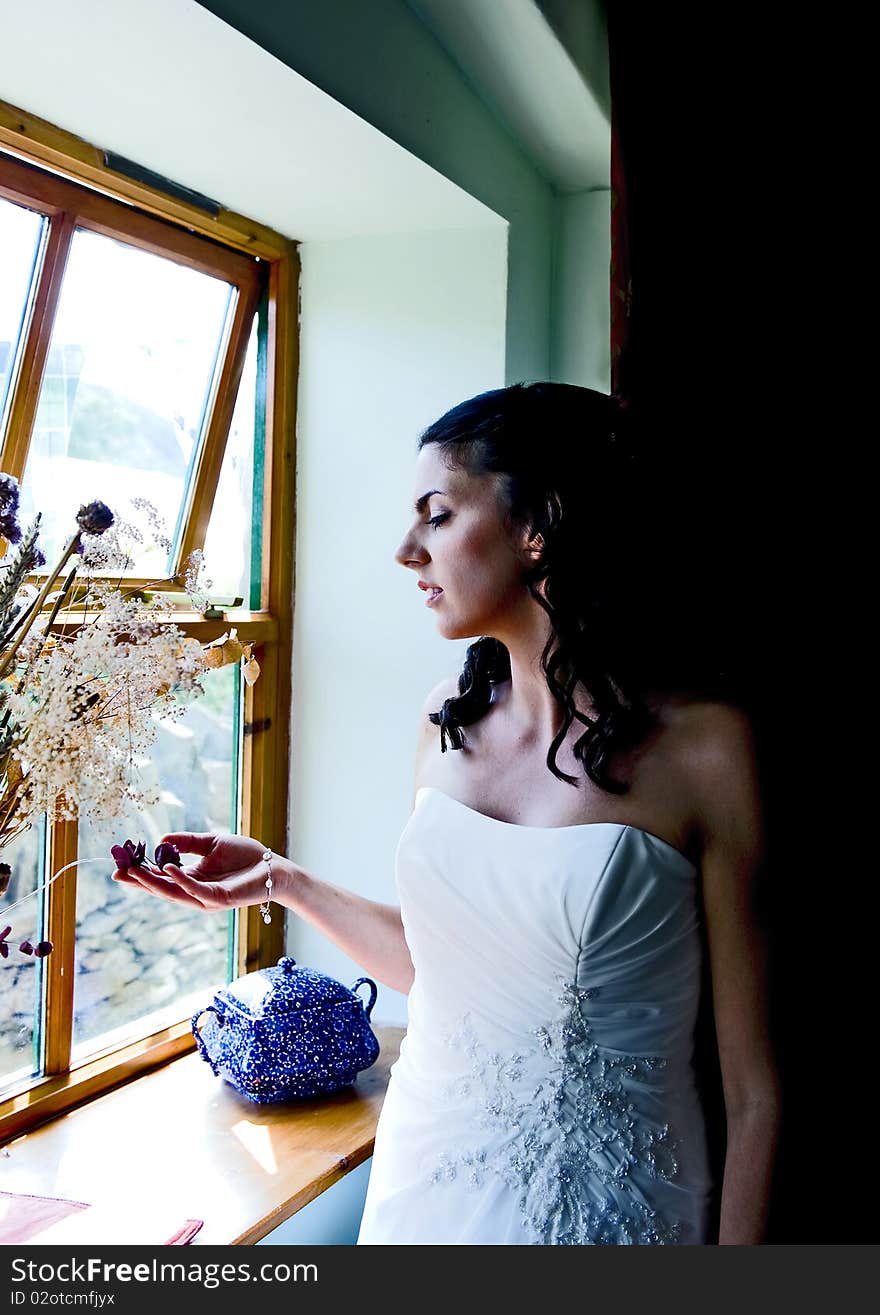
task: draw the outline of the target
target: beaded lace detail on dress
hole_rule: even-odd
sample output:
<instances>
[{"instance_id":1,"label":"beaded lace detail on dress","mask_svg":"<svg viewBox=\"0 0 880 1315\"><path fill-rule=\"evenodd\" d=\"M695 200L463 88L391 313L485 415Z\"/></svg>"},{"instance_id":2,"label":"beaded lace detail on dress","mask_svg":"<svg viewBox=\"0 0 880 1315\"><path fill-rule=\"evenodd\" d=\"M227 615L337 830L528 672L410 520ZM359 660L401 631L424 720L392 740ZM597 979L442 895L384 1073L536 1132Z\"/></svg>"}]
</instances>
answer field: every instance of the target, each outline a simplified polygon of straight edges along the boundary
<instances>
[{"instance_id":1,"label":"beaded lace detail on dress","mask_svg":"<svg viewBox=\"0 0 880 1315\"><path fill-rule=\"evenodd\" d=\"M431 1177L440 1185L462 1175L469 1188L481 1189L488 1175L498 1175L517 1192L522 1225L530 1242L538 1244L664 1244L678 1242L682 1225L652 1209L634 1180L641 1174L670 1183L679 1169L674 1152L680 1143L669 1136L669 1124L653 1125L638 1109L624 1085L627 1079L637 1080L666 1065L666 1058L625 1055L597 1045L580 1003L599 994L596 988L582 988L558 975L560 1015L546 1025L531 1029L536 1041L527 1050L503 1054L484 1046L473 1026L470 1010L444 1040L470 1060L470 1072L445 1087L444 1098L477 1097L480 1125L499 1135L489 1143L453 1154L441 1153ZM593 1199L585 1199L584 1184L594 1182Z\"/></svg>"}]
</instances>

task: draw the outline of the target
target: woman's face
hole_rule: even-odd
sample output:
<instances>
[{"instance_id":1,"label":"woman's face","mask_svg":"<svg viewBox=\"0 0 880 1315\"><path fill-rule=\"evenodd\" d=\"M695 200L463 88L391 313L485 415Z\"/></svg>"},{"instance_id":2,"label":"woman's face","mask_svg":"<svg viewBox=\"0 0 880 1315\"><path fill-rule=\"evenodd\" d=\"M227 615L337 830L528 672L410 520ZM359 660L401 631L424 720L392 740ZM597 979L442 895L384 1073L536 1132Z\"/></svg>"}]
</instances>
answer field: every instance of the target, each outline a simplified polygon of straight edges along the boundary
<instances>
[{"instance_id":1,"label":"woman's face","mask_svg":"<svg viewBox=\"0 0 880 1315\"><path fill-rule=\"evenodd\" d=\"M411 525L395 554L395 561L409 568L420 581L443 590L431 605L440 633L446 638L468 638L489 635L502 639L534 605L521 579L528 560L516 547L502 520L498 475L473 476L461 469L449 469L442 458L439 445L431 443L422 448L417 460ZM421 596L427 601L432 595L426 591Z\"/></svg>"}]
</instances>

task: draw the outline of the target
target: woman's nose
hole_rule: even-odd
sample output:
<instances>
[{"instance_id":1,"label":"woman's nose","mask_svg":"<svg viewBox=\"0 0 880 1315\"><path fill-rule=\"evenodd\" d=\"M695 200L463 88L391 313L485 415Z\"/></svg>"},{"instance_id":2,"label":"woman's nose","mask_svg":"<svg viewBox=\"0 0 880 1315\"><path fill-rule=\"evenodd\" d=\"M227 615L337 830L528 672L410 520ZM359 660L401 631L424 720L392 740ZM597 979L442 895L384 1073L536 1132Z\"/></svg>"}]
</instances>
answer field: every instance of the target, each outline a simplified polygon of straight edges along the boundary
<instances>
[{"instance_id":1,"label":"woman's nose","mask_svg":"<svg viewBox=\"0 0 880 1315\"><path fill-rule=\"evenodd\" d=\"M407 535L394 553L394 561L403 566L410 566L417 568L428 558L424 550L411 535Z\"/></svg>"}]
</instances>

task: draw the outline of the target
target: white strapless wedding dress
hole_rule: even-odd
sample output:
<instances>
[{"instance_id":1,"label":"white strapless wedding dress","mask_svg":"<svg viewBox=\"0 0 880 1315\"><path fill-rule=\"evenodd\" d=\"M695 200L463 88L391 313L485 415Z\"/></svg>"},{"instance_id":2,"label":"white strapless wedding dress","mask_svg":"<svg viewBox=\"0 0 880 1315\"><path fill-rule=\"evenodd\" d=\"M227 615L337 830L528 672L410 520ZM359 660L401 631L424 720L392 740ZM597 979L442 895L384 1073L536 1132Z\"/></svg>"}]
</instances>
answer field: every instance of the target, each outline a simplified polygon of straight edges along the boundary
<instances>
[{"instance_id":1,"label":"white strapless wedding dress","mask_svg":"<svg viewBox=\"0 0 880 1315\"><path fill-rule=\"evenodd\" d=\"M357 1244L706 1244L711 1191L705 1124L691 1063L701 977L696 867L671 844L635 827L613 822L546 828L508 824L478 812L434 787L422 787L397 848L396 873L402 920L415 971L407 1029L379 1118L368 1189Z\"/></svg>"}]
</instances>

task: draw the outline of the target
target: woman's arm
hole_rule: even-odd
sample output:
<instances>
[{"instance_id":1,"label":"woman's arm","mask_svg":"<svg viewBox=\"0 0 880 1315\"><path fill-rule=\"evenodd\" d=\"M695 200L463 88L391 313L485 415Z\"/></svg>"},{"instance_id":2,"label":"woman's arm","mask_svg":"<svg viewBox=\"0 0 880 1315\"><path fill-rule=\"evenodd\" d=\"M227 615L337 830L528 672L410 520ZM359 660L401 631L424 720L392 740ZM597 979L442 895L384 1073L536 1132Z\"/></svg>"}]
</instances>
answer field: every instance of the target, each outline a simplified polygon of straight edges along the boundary
<instances>
[{"instance_id":1,"label":"woman's arm","mask_svg":"<svg viewBox=\"0 0 880 1315\"><path fill-rule=\"evenodd\" d=\"M273 900L313 925L379 982L408 995L415 975L399 907L366 898L313 875L291 860L275 855L272 862ZM114 880L172 901L207 910L224 910L258 904L265 898L266 865L262 859L264 845L248 837L202 833L174 833L161 838L175 845L181 853L199 855L198 861L185 869L175 864L116 870ZM457 686L455 680L441 682L428 696L421 711L416 749L415 788L417 792L425 755L437 734L428 717Z\"/></svg>"},{"instance_id":2,"label":"woman's arm","mask_svg":"<svg viewBox=\"0 0 880 1315\"><path fill-rule=\"evenodd\" d=\"M715 1024L727 1119L727 1144L722 1191L719 1245L754 1245L765 1240L781 1113L780 1083L770 1039L767 992L767 941L759 901L766 879L764 830L754 738L748 718L736 709L715 704L704 728L695 783L703 842L701 873L713 993Z\"/></svg>"},{"instance_id":3,"label":"woman's arm","mask_svg":"<svg viewBox=\"0 0 880 1315\"><path fill-rule=\"evenodd\" d=\"M405 938L399 907L374 901L311 875L301 867L287 860L280 860L281 881L276 874L280 863L277 859L273 865L273 879L277 882L273 895L276 900L319 930L371 976L402 994L408 994L414 977L413 965Z\"/></svg>"},{"instance_id":4,"label":"woman's arm","mask_svg":"<svg viewBox=\"0 0 880 1315\"><path fill-rule=\"evenodd\" d=\"M406 941L399 907L377 903L326 881L319 880L297 865L286 861L281 865L284 876L281 892L277 898L287 907L314 926L381 982L407 995L414 979L414 969ZM447 677L430 691L421 710L416 740L413 808L425 762L438 733L436 728L428 719L428 714L441 707L445 699L457 693L457 677Z\"/></svg>"},{"instance_id":5,"label":"woman's arm","mask_svg":"<svg viewBox=\"0 0 880 1315\"><path fill-rule=\"evenodd\" d=\"M406 941L399 907L377 903L325 881L320 881L295 864L285 863L282 869L285 873L280 902L321 931L373 977L403 994L408 994L414 979L414 969ZM413 807L425 761L438 732L436 727L428 720L428 714L437 710L446 698L457 692L457 678L451 677L443 680L430 691L421 710L416 740Z\"/></svg>"},{"instance_id":6,"label":"woman's arm","mask_svg":"<svg viewBox=\"0 0 880 1315\"><path fill-rule=\"evenodd\" d=\"M315 926L377 980L405 994L409 992L414 973L398 907L371 900L314 877L293 861L274 853L271 867L273 883L272 902L288 908ZM266 897L265 881L268 869L262 857L265 846L253 838L232 835L205 833L173 833L162 838L175 845L182 854L199 856L198 861L183 867L168 862L161 871L153 865L115 871L114 880L168 900L208 911L223 911L260 904Z\"/></svg>"}]
</instances>

